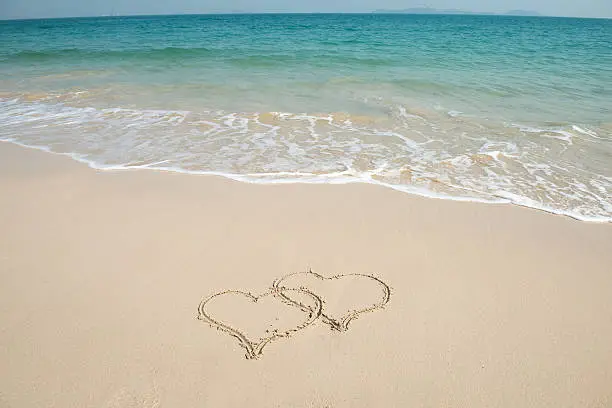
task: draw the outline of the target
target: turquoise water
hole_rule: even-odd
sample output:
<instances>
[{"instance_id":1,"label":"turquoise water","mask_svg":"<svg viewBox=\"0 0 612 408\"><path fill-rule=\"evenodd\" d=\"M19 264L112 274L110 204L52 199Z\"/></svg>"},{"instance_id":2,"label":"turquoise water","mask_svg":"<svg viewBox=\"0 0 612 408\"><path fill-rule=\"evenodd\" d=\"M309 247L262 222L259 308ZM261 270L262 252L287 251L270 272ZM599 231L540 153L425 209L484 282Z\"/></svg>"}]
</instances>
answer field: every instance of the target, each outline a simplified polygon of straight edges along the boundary
<instances>
[{"instance_id":1,"label":"turquoise water","mask_svg":"<svg viewBox=\"0 0 612 408\"><path fill-rule=\"evenodd\" d=\"M247 182L376 183L410 193L451 199L514 203L592 221L612 221L612 20L483 16L369 15L232 15L67 19L0 22L0 139L68 155L101 169L145 168L222 175Z\"/></svg>"}]
</instances>

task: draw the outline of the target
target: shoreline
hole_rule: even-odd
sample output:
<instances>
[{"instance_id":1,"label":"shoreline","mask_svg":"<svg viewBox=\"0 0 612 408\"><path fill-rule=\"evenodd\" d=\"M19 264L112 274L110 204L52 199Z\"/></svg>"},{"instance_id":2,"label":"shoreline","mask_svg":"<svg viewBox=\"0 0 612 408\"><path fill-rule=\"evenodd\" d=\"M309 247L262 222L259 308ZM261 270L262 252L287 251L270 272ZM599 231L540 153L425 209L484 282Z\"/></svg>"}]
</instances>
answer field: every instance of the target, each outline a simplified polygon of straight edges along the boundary
<instances>
[{"instance_id":1,"label":"shoreline","mask_svg":"<svg viewBox=\"0 0 612 408\"><path fill-rule=\"evenodd\" d=\"M0 407L45 406L109 408L181 406L347 408L379 406L598 407L612 404L612 277L611 228L605 224L587 223L515 206L432 200L373 185L262 185L237 182L219 177L190 177L177 173L96 171L69 159L5 143L0 144L0 354ZM310 269L329 278L338 274L371 276L387 287L387 304L343 325L333 319L297 318L296 330L267 344L258 358L245 360L245 349L262 351L235 336L234 328L263 332L295 317L296 309L266 301L273 284ZM203 317L233 322L227 332L212 329L199 318L203 300L224 291L251 293L261 298L261 310L239 302L220 303ZM371 292L359 284L318 288L315 301L327 311L362 302Z\"/></svg>"},{"instance_id":2,"label":"shoreline","mask_svg":"<svg viewBox=\"0 0 612 408\"><path fill-rule=\"evenodd\" d=\"M368 179L358 178L353 176L341 179L335 178L338 174L330 174L331 177L320 177L313 179L283 179L256 181L257 177L273 175L286 175L282 173L237 174L209 171L193 171L172 167L148 167L162 162L151 163L143 165L136 165L127 167L122 165L114 166L101 166L90 160L83 158L77 153L65 153L55 152L45 146L37 146L29 145L13 140L6 140L0 139L0 143L6 143L27 149L31 149L54 155L67 157L76 162L82 164L95 171L101 171L120 172L134 170L149 170L162 173L166 172L187 175L221 177L230 180L249 184L264 185L337 185L358 184L379 186L410 195L422 198L482 204L509 205L543 212L548 214L566 217L576 221L600 224L612 224L612 218L588 217L577 215L573 213L544 206L534 202L530 205L515 202L511 199L498 196L499 201L490 200L468 197L460 197L436 193L426 189L411 186L405 187L382 182L372 178Z\"/></svg>"}]
</instances>

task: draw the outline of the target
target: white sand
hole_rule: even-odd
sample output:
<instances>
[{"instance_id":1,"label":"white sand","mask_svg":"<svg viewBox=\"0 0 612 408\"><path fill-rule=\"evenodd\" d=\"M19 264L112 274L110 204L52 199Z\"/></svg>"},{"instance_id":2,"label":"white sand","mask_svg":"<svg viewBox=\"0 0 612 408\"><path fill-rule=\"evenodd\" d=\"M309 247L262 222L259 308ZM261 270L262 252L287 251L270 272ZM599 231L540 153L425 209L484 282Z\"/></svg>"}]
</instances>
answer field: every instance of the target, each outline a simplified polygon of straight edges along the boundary
<instances>
[{"instance_id":1,"label":"white sand","mask_svg":"<svg viewBox=\"0 0 612 408\"><path fill-rule=\"evenodd\" d=\"M0 143L0 407L33 407L413 407L612 407L612 225L586 223L514 206L462 203L416 197L370 185L302 185L268 186L243 184L219 178L149 172L97 172L66 158ZM268 343L259 359L247 361L237 339L198 320L198 304L207 296L229 289L265 293L280 276L309 269L327 276L350 273L375 275L392 288L387 306L353 320L346 332L333 331L320 318L304 329ZM278 301L278 316L272 306L232 306L232 299L216 306L237 327L241 318L253 337L299 324L299 310ZM376 292L368 292L367 283L348 280L346 285L319 289L332 314L376 300Z\"/></svg>"}]
</instances>

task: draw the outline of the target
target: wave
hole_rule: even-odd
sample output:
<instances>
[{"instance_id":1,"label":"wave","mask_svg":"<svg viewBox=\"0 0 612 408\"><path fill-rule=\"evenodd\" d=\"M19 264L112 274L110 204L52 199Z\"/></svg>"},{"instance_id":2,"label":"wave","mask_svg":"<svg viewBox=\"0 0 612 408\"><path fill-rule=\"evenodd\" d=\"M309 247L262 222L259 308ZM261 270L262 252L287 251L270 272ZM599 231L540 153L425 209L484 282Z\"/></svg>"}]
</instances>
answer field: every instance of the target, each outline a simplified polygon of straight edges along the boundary
<instances>
[{"instance_id":1,"label":"wave","mask_svg":"<svg viewBox=\"0 0 612 408\"><path fill-rule=\"evenodd\" d=\"M312 54L304 53L299 54L282 54L278 55L270 54L263 54L243 56L231 55L223 59L233 65L246 68L260 66L276 66L283 67L289 64L295 64L308 63L313 65L322 67L344 65L353 67L358 66L367 67L388 66L394 63L393 59L385 58L376 58L343 56L338 56L334 54L326 54L316 53Z\"/></svg>"},{"instance_id":2,"label":"wave","mask_svg":"<svg viewBox=\"0 0 612 408\"><path fill-rule=\"evenodd\" d=\"M317 51L308 52L304 51L279 54L274 52L261 53L235 52L230 49L225 49L166 47L164 48L112 50L80 49L72 48L41 51L22 51L2 56L0 60L9 64L49 63L56 62L65 63L71 61L81 60L106 62L115 61L121 62L154 61L158 63L166 62L170 64L206 61L225 62L239 67L276 66L282 67L288 64L301 64L307 62L315 66L342 65L372 67L393 65L397 62L389 57L379 58L363 56L337 55L333 52L324 53Z\"/></svg>"},{"instance_id":3,"label":"wave","mask_svg":"<svg viewBox=\"0 0 612 408\"><path fill-rule=\"evenodd\" d=\"M82 163L95 170L106 171L149 170L184 174L189 175L202 175L222 177L235 181L256 184L330 184L334 185L351 184L372 184L392 189L398 191L427 198L488 204L511 204L546 212L552 214L565 216L579 221L597 223L612 223L612 217L587 216L573 212L541 204L525 197L511 195L488 199L469 197L461 197L438 193L422 188L410 186L400 186L379 181L370 177L362 177L352 174L340 173L321 175L309 173L290 173L286 172L251 174L230 173L215 171L203 171L191 170L179 167L172 167L160 166L164 161L142 164L135 164L131 163L116 165L106 165L93 161L86 156L74 152L64 153L55 152L49 147L24 144L14 140L0 138L0 142L8 142L26 148L44 151L48 153L69 157L78 162Z\"/></svg>"},{"instance_id":4,"label":"wave","mask_svg":"<svg viewBox=\"0 0 612 408\"><path fill-rule=\"evenodd\" d=\"M47 62L57 60L65 61L67 59L125 59L129 60L140 59L156 59L163 60L175 58L201 58L215 53L215 51L208 48L194 48L166 47L164 48L142 49L110 50L82 49L70 48L54 50L38 51L21 51L16 53L8 54L3 57L4 61L15 63L24 62L28 63L35 62Z\"/></svg>"},{"instance_id":5,"label":"wave","mask_svg":"<svg viewBox=\"0 0 612 408\"><path fill-rule=\"evenodd\" d=\"M600 144L607 143L601 129L577 124L542 127L514 124L493 123L456 112L424 112L409 106L391 106L389 115L375 116L354 115L344 112L327 112L315 114L283 112L172 111L113 108L100 109L70 106L61 103L37 102L0 98L0 140L66 155L100 170L144 169L192 174L212 174L250 183L370 183L413 194L444 199L496 203L510 203L564 215L584 221L612 222L612 179L605 169L588 169L587 165L607 166L605 159L598 162L589 158L585 164L563 158L569 154L577 155L590 145L600 147L602 157L610 153Z\"/></svg>"}]
</instances>

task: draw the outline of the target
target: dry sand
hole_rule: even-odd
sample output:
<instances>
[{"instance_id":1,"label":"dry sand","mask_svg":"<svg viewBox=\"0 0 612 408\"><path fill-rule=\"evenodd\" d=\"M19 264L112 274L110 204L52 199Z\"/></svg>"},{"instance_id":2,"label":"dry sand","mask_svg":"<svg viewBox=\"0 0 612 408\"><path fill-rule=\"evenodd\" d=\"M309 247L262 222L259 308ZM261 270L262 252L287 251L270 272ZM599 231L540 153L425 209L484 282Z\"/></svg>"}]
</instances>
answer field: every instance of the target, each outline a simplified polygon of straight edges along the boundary
<instances>
[{"instance_id":1,"label":"dry sand","mask_svg":"<svg viewBox=\"0 0 612 408\"><path fill-rule=\"evenodd\" d=\"M612 407L612 225L586 223L514 206L465 203L421 198L370 185L248 185L210 176L192 176L145 171L97 172L67 158L0 143L0 407L174 407ZM206 297L228 289L264 294L277 278L309 269L326 276L351 273L376 276L391 289L389 304L353 319L346 331L334 330L320 317L294 332L307 312L269 295L260 301L224 298L208 311L236 329L240 328L254 343L274 333L291 333L268 343L259 359L247 359L238 339L198 319L198 305ZM376 302L381 290L354 276L332 281L322 295L322 311L360 308L360 303Z\"/></svg>"}]
</instances>

